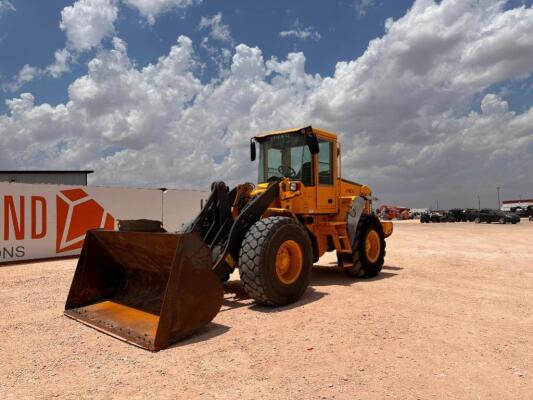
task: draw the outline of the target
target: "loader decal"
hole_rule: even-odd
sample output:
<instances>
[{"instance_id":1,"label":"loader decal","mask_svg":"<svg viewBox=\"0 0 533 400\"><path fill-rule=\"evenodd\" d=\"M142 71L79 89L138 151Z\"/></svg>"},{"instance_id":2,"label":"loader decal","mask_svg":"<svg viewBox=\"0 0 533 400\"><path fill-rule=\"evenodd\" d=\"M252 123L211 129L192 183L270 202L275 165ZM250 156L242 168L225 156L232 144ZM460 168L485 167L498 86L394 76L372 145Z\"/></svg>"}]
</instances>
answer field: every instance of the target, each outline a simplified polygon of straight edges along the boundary
<instances>
[{"instance_id":1,"label":"loader decal","mask_svg":"<svg viewBox=\"0 0 533 400\"><path fill-rule=\"evenodd\" d=\"M82 248L86 232L90 229L100 228L109 229L114 229L115 225L115 218L93 199L82 189L61 190L56 197L57 218L56 239L56 252L57 254Z\"/></svg>"}]
</instances>

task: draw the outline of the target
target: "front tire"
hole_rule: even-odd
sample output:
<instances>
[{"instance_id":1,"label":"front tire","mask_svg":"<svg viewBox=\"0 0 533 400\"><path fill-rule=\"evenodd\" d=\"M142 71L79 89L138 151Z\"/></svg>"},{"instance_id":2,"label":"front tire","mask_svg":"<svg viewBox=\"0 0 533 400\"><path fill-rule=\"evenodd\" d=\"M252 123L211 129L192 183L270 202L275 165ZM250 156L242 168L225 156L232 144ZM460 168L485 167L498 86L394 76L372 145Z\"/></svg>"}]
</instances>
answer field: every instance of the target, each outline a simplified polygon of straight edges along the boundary
<instances>
[{"instance_id":1,"label":"front tire","mask_svg":"<svg viewBox=\"0 0 533 400\"><path fill-rule=\"evenodd\" d=\"M247 294L261 304L276 306L283 306L294 302L300 299L308 287L312 270L313 258L313 251L311 241L304 227L291 218L275 216L258 220L246 234L240 249L239 260L239 270L242 283Z\"/></svg>"},{"instance_id":2,"label":"front tire","mask_svg":"<svg viewBox=\"0 0 533 400\"><path fill-rule=\"evenodd\" d=\"M353 253L349 255L338 255L339 266L344 266L344 262L352 263L352 267L343 267L345 272L349 275L355 277L364 277L371 278L376 276L380 273L384 263L386 244L382 226L378 218L372 217L362 218L357 227L353 249Z\"/></svg>"}]
</instances>

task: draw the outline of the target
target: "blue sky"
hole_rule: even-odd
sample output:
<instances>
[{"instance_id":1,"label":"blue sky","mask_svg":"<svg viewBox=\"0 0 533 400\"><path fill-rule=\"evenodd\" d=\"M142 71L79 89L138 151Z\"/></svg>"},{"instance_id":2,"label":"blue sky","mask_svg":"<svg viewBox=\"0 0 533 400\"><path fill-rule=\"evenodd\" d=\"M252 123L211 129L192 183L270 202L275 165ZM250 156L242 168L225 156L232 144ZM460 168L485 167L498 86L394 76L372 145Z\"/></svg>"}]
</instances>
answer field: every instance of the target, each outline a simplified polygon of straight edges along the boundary
<instances>
[{"instance_id":1,"label":"blue sky","mask_svg":"<svg viewBox=\"0 0 533 400\"><path fill-rule=\"evenodd\" d=\"M115 0L42 1L0 0L0 143L6 150L0 160L1 168L95 168L94 184L204 188L214 176L232 183L255 179L255 168L245 160L247 138L259 131L309 123L339 133L344 146L343 161L350 178L371 184L383 199L419 207L432 205L437 197L444 206L469 206L478 195L491 200L496 186L504 187L504 197L533 196L532 181L533 123L533 0L409 1L357 0L313 1ZM55 55L63 54L63 62L55 61Z\"/></svg>"},{"instance_id":2,"label":"blue sky","mask_svg":"<svg viewBox=\"0 0 533 400\"><path fill-rule=\"evenodd\" d=\"M364 52L370 40L383 34L386 18L398 19L412 5L411 1L400 0L383 4L370 4L361 10L354 0L338 0L331 2L315 0L303 1L253 1L231 0L227 1L206 1L184 10L178 9L160 16L152 26L135 9L121 5L120 16L115 26L117 34L129 44L129 55L141 66L154 62L174 44L178 35L188 35L198 46L205 34L198 26L202 17L222 13L224 17L224 23L231 27L231 32L234 42L260 47L266 57L274 56L283 59L290 51L304 51L307 59L306 68L309 73L318 73L324 76L331 75L338 61L351 60ZM0 72L4 81L15 75L26 64L44 67L53 61L54 50L64 47L66 34L59 27L61 10L74 2L60 0L49 2L34 0L16 0L11 2L16 10L1 18L0 54L10 55L0 60ZM5 101L20 92L29 91L41 102L56 104L66 101L68 85L77 77L86 72L85 62L94 55L94 50L81 55L78 65L73 65L71 72L57 79L38 79L13 92L3 91L0 95L0 111L5 111ZM291 38L281 38L278 32L299 28L311 27L320 34L320 40L302 40ZM205 57L206 69L201 78L208 80L216 76L216 67L210 60L208 55L200 49L199 54Z\"/></svg>"}]
</instances>

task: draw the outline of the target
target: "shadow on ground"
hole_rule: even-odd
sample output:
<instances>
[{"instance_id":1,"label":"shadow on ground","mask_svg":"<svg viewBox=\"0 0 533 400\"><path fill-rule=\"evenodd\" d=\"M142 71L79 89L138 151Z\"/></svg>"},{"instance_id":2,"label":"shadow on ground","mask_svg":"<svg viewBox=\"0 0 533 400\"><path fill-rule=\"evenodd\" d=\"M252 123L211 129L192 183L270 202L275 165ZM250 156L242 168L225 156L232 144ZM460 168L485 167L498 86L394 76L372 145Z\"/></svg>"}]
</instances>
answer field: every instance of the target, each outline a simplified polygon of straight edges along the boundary
<instances>
[{"instance_id":1,"label":"shadow on ground","mask_svg":"<svg viewBox=\"0 0 533 400\"><path fill-rule=\"evenodd\" d=\"M328 294L324 292L317 291L312 287L308 287L302 298L298 301L294 303L285 306L277 307L266 306L257 304L254 304L249 308L255 311L265 313L277 313L286 311L294 308L298 308L304 305L312 303L319 300Z\"/></svg>"},{"instance_id":2,"label":"shadow on ground","mask_svg":"<svg viewBox=\"0 0 533 400\"><path fill-rule=\"evenodd\" d=\"M331 263L327 266L315 265L311 282L311 286L329 286L334 285L349 286L353 284L365 283L369 283L393 277L398 273L386 272L383 271L384 270L398 271L404 269L400 267L390 266L383 266L381 274L373 278L357 278L351 277L339 268L334 267L338 263Z\"/></svg>"},{"instance_id":3,"label":"shadow on ground","mask_svg":"<svg viewBox=\"0 0 533 400\"><path fill-rule=\"evenodd\" d=\"M237 280L228 281L224 285L224 299L220 312L224 312L244 307L248 307L254 311L264 313L278 313L303 306L312 303L321 299L329 294L318 290L315 287L336 285L349 286L355 283L369 283L393 277L398 273L386 272L382 271L377 277L368 279L350 277L340 269L334 267L337 263L331 263L327 266L321 265L314 266L310 285L302 298L297 302L281 307L273 307L256 304L245 291L241 281ZM189 338L173 344L170 348L180 347L208 340L228 332L231 328L225 325L212 322L202 328ZM403 268L395 266L384 266L382 270L395 271L401 271Z\"/></svg>"},{"instance_id":4,"label":"shadow on ground","mask_svg":"<svg viewBox=\"0 0 533 400\"><path fill-rule=\"evenodd\" d=\"M396 271L404 269L402 267L390 266L384 266L383 265L382 270L394 270Z\"/></svg>"},{"instance_id":5,"label":"shadow on ground","mask_svg":"<svg viewBox=\"0 0 533 400\"><path fill-rule=\"evenodd\" d=\"M277 307L267 306L256 304L253 300L245 291L240 280L225 282L224 289L225 293L222 308L220 312L223 312L243 307L248 307L254 311L265 312L278 312L287 310L301 306L318 300L327 294L325 293L318 291L311 287L309 287L302 298L298 301L287 306Z\"/></svg>"},{"instance_id":6,"label":"shadow on ground","mask_svg":"<svg viewBox=\"0 0 533 400\"><path fill-rule=\"evenodd\" d=\"M271 313L274 312L280 312L314 302L328 294L318 290L314 287L339 285L348 286L358 283L369 283L393 277L397 275L397 273L382 271L377 277L371 278L356 278L348 276L345 272L340 269L329 266L314 265L313 271L310 285L302 299L295 303L286 306L278 307L272 307L255 304L252 298L248 295L244 289L241 281L237 280L228 281L224 285L224 298L222 312L243 307L249 307L255 311ZM382 270L398 271L404 268L393 266L384 266Z\"/></svg>"},{"instance_id":7,"label":"shadow on ground","mask_svg":"<svg viewBox=\"0 0 533 400\"><path fill-rule=\"evenodd\" d=\"M170 346L168 349L185 346L204 341L209 340L220 335L224 334L230 330L231 328L225 325L220 324L211 322L195 332L187 339L179 341Z\"/></svg>"}]
</instances>

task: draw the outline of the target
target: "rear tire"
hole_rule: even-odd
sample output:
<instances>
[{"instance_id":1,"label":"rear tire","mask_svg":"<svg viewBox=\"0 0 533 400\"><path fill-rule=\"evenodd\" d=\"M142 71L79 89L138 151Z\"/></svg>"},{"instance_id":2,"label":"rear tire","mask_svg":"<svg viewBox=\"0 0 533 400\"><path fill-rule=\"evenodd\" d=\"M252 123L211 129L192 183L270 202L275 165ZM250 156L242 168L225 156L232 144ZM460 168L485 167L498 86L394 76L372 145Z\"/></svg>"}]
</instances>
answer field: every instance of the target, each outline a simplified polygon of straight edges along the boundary
<instances>
[{"instance_id":1,"label":"rear tire","mask_svg":"<svg viewBox=\"0 0 533 400\"><path fill-rule=\"evenodd\" d=\"M371 278L377 276L383 267L386 250L386 244L382 226L378 218L371 216L366 218L361 219L357 227L355 239L353 246L354 252L350 255L342 254L338 256L339 265L343 267L344 261L352 263L354 265L343 269L347 274L354 277L364 277ZM372 245L367 253L367 240L369 240L369 236L374 236L375 240L379 243L378 248Z\"/></svg>"},{"instance_id":2,"label":"rear tire","mask_svg":"<svg viewBox=\"0 0 533 400\"><path fill-rule=\"evenodd\" d=\"M304 227L291 218L274 216L257 221L246 234L241 246L239 257L239 270L242 283L247 294L261 304L276 306L283 306L294 302L300 299L308 287L312 270L313 258L313 251L311 241Z\"/></svg>"}]
</instances>

